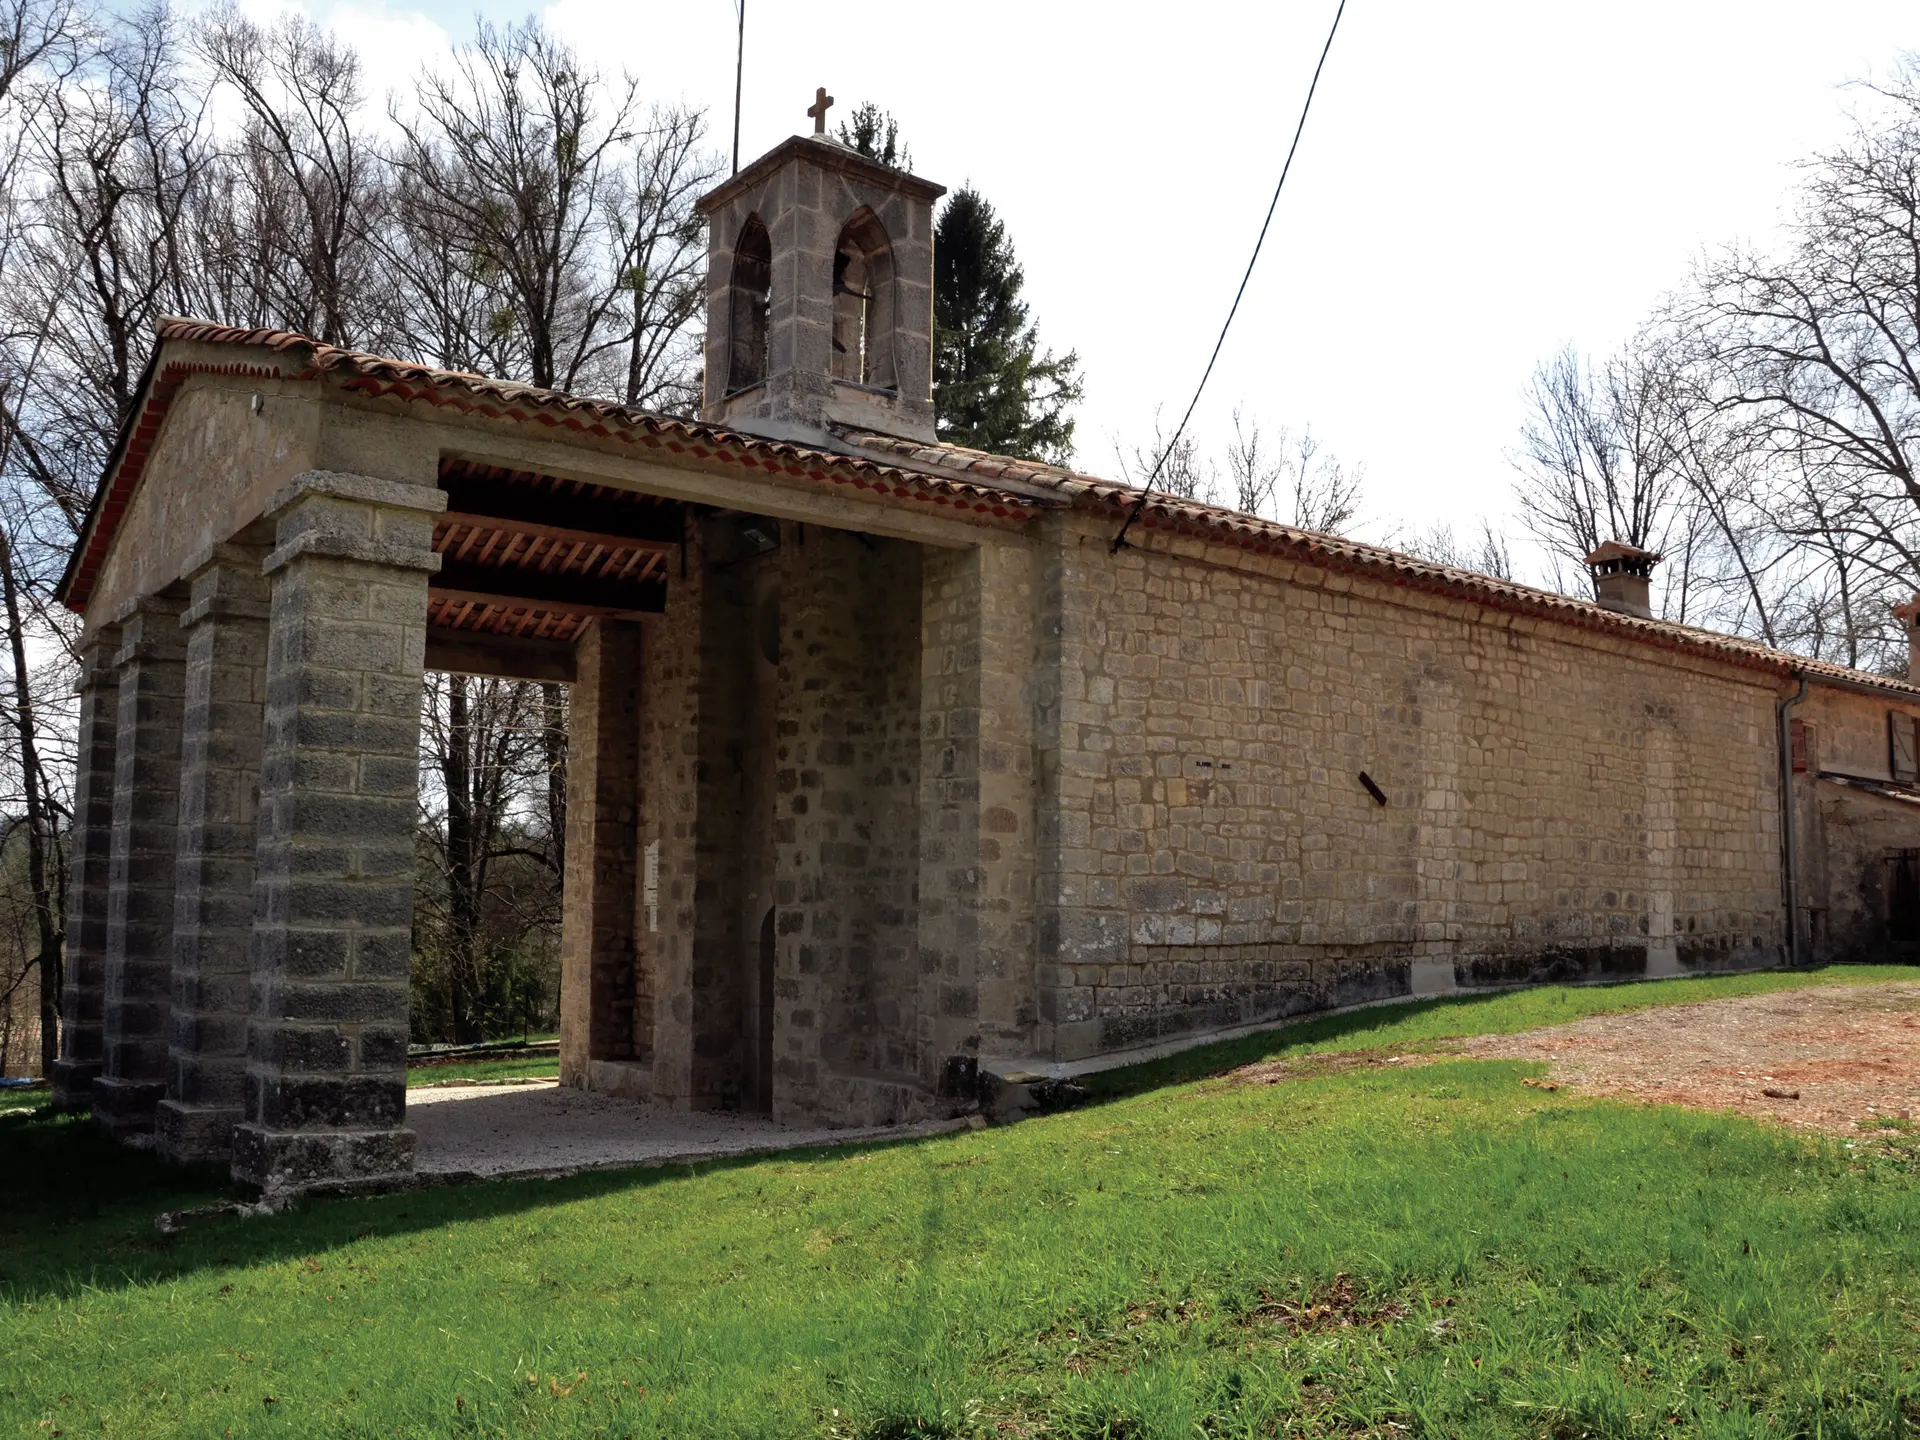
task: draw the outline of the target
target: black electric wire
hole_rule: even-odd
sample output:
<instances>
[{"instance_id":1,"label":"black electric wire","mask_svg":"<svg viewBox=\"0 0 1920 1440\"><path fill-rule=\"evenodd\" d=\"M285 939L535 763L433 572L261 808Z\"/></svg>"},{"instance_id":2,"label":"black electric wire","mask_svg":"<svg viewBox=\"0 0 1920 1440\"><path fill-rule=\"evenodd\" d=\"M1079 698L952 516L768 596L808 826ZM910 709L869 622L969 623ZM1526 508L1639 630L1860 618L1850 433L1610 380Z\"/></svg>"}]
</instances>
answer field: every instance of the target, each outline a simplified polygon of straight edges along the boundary
<instances>
[{"instance_id":1,"label":"black electric wire","mask_svg":"<svg viewBox=\"0 0 1920 1440\"><path fill-rule=\"evenodd\" d=\"M1143 511L1152 488L1167 460L1180 441L1209 380L1260 254L1304 129L1321 73L1344 11L1346 0L1341 0L1310 83L1291 144L1256 243L1230 309L1195 393L1173 435L1161 453L1110 548L1110 553L1115 553L1126 544L1127 532Z\"/></svg>"}]
</instances>

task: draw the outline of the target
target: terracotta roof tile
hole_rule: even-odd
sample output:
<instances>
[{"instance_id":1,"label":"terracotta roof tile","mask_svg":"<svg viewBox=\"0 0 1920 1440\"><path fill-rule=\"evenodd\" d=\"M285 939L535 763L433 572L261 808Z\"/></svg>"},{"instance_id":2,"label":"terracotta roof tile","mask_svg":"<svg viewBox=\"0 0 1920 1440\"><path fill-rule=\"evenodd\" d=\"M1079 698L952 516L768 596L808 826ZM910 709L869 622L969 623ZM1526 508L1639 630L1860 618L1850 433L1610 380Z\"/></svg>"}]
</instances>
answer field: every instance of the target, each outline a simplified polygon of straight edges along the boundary
<instances>
[{"instance_id":1,"label":"terracotta roof tile","mask_svg":"<svg viewBox=\"0 0 1920 1440\"><path fill-rule=\"evenodd\" d=\"M853 487L892 499L931 501L980 517L1026 518L1037 510L1066 505L1107 514L1117 525L1140 495L1135 487L1047 464L850 428L834 432L846 451L811 448L594 399L410 363L325 344L287 331L228 327L198 320L166 318L157 325L157 340L266 350L305 358L305 374L329 374L361 392L449 405L492 417L539 422L603 437L638 438L674 453ZM1435 563L1362 542L1302 530L1226 508L1155 493L1140 516L1143 528L1180 534L1394 583L1775 673L1796 674L1916 697L1920 686L1785 652L1733 635L1622 614L1586 601ZM213 372L270 376L280 372L242 365L161 365L158 346L142 383L142 403L124 428L61 586L61 597L81 610L174 392L189 374Z\"/></svg>"},{"instance_id":2,"label":"terracotta roof tile","mask_svg":"<svg viewBox=\"0 0 1920 1440\"><path fill-rule=\"evenodd\" d=\"M418 365L327 344L288 331L229 327L199 320L167 317L156 326L157 345L142 381L140 402L123 428L57 593L70 608L83 612L120 518L138 483L153 443L179 386L193 374L222 373L274 378L278 369L240 364L159 363L168 342L262 350L296 357L305 363L296 375L328 375L357 392L446 405L494 418L542 423L582 434L636 441L672 453L871 492L877 499L932 503L976 519L1026 519L1041 500L964 477L946 477L876 459L756 437L706 423L670 417L612 402Z\"/></svg>"},{"instance_id":3,"label":"terracotta roof tile","mask_svg":"<svg viewBox=\"0 0 1920 1440\"><path fill-rule=\"evenodd\" d=\"M1282 555L1326 568L1370 575L1389 582L1448 595L1506 611L1530 615L1780 674L1801 674L1842 684L1865 685L1908 697L1920 696L1920 685L1782 651L1742 637L1666 621L1633 617L1584 600L1425 560L1376 545L1300 529L1227 508L1155 492L1149 499L1140 523L1150 529L1169 530L1268 554ZM861 451L919 464L956 477L979 472L987 462L1003 466L999 483L1029 486L1067 498L1076 506L1107 511L1117 527L1140 493L1137 487L1038 462L1011 462L960 446L926 444L845 428L839 437Z\"/></svg>"}]
</instances>

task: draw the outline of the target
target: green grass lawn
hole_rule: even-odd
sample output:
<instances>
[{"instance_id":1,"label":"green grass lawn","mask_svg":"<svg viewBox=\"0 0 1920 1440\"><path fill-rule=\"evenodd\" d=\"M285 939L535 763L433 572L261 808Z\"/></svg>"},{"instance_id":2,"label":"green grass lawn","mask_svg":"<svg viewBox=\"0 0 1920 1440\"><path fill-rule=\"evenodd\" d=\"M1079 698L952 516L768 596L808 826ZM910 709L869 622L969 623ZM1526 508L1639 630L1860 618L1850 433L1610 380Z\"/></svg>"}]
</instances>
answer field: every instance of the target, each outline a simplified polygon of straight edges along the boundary
<instances>
[{"instance_id":1,"label":"green grass lawn","mask_svg":"<svg viewBox=\"0 0 1920 1440\"><path fill-rule=\"evenodd\" d=\"M163 1241L152 1215L219 1193L100 1143L85 1124L22 1111L0 1116L0 1435L575 1436L1540 1436L1887 1437L1920 1434L1920 1199L1911 1131L1827 1144L1730 1117L1621 1106L1523 1086L1529 1065L1447 1059L1417 1068L1358 1069L1275 1085L1175 1084L1011 1127L917 1142L666 1171L630 1171L316 1203L281 1217L211 1222ZM1341 1017L1288 1031L1287 1046L1410 1049L1453 1035L1516 1029L1654 997L1638 987L1538 992ZM1747 992L1798 976L1660 984L1660 1000Z\"/></svg>"},{"instance_id":2,"label":"green grass lawn","mask_svg":"<svg viewBox=\"0 0 1920 1440\"><path fill-rule=\"evenodd\" d=\"M494 1082L512 1079L557 1077L559 1065L557 1054L517 1058L467 1060L409 1066L407 1080L409 1087L449 1082Z\"/></svg>"},{"instance_id":3,"label":"green grass lawn","mask_svg":"<svg viewBox=\"0 0 1920 1440\"><path fill-rule=\"evenodd\" d=\"M35 1109L47 1105L50 1093L45 1087L17 1088L0 1089L0 1112Z\"/></svg>"}]
</instances>

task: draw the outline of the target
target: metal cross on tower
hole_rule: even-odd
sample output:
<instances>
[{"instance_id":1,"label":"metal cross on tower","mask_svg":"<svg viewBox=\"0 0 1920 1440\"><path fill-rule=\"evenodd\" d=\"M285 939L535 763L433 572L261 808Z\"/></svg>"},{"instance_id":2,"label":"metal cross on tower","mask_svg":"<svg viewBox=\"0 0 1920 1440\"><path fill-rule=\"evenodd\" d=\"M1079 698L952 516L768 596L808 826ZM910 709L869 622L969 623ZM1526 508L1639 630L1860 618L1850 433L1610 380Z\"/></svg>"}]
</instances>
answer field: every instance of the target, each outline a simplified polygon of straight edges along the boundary
<instances>
[{"instance_id":1,"label":"metal cross on tower","mask_svg":"<svg viewBox=\"0 0 1920 1440\"><path fill-rule=\"evenodd\" d=\"M824 87L817 87L815 104L809 107L806 113L814 119L814 134L824 134L827 111L835 103L834 98L827 93Z\"/></svg>"}]
</instances>

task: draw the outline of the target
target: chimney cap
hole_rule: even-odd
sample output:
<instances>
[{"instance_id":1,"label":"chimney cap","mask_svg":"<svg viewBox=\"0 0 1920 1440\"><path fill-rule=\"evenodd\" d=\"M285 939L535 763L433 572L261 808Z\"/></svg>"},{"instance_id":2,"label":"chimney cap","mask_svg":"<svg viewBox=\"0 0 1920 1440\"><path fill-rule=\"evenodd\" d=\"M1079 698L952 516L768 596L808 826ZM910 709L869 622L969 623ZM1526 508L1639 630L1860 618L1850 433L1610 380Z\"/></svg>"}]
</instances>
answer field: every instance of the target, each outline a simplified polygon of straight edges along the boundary
<instances>
[{"instance_id":1,"label":"chimney cap","mask_svg":"<svg viewBox=\"0 0 1920 1440\"><path fill-rule=\"evenodd\" d=\"M1891 607L1891 612L1894 618L1910 629L1920 628L1920 591L1908 599Z\"/></svg>"},{"instance_id":2,"label":"chimney cap","mask_svg":"<svg viewBox=\"0 0 1920 1440\"><path fill-rule=\"evenodd\" d=\"M1585 557L1584 563L1590 566L1644 575L1651 571L1652 566L1665 558L1661 554L1623 543L1613 538L1601 544Z\"/></svg>"}]
</instances>

